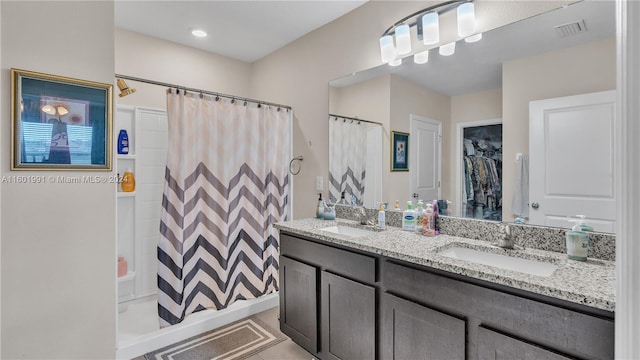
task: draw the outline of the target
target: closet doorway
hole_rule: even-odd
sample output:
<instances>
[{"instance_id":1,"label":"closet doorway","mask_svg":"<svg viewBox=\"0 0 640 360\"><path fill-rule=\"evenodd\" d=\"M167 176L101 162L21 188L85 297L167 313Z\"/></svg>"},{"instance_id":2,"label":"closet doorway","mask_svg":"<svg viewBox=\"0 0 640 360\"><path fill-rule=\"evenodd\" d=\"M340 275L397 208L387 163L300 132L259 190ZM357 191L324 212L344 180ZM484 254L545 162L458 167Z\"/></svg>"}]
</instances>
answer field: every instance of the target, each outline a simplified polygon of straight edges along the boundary
<instances>
[{"instance_id":1,"label":"closet doorway","mask_svg":"<svg viewBox=\"0 0 640 360\"><path fill-rule=\"evenodd\" d=\"M462 123L458 124L457 149L458 175L457 208L456 213L462 217L498 221L502 221L502 163L503 159L502 148L502 119L492 119L486 120Z\"/></svg>"}]
</instances>

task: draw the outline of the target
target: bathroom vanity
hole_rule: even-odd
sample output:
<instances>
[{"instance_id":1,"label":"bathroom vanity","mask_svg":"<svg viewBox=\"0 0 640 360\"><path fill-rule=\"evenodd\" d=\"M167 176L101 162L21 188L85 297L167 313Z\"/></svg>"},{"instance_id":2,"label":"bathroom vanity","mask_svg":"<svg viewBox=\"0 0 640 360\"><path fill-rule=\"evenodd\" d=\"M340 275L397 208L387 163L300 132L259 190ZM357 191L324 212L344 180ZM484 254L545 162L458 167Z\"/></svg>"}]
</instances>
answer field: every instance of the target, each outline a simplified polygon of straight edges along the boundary
<instances>
[{"instance_id":1,"label":"bathroom vanity","mask_svg":"<svg viewBox=\"0 0 640 360\"><path fill-rule=\"evenodd\" d=\"M614 357L614 282L615 262L593 259L583 263L568 260L565 254L532 249L506 250L492 246L489 242L446 235L424 237L392 227L382 231L364 228L349 220L327 221L315 219L302 219L275 224L280 231L280 329L301 346L322 359L499 359L523 358L534 359L609 359ZM487 266L484 253L495 263ZM472 257L464 257L465 251L471 251Z\"/></svg>"}]
</instances>

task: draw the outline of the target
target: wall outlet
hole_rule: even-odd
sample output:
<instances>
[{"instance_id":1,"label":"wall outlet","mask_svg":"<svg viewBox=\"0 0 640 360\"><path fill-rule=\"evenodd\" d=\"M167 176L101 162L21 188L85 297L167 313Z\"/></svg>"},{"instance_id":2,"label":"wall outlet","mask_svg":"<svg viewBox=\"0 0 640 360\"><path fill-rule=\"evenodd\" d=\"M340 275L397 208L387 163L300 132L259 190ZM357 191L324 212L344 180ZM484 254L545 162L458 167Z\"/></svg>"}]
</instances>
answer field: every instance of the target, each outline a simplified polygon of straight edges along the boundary
<instances>
[{"instance_id":1,"label":"wall outlet","mask_svg":"<svg viewBox=\"0 0 640 360\"><path fill-rule=\"evenodd\" d=\"M323 185L324 181L323 180L323 176L316 176L316 190L319 191L323 191Z\"/></svg>"}]
</instances>

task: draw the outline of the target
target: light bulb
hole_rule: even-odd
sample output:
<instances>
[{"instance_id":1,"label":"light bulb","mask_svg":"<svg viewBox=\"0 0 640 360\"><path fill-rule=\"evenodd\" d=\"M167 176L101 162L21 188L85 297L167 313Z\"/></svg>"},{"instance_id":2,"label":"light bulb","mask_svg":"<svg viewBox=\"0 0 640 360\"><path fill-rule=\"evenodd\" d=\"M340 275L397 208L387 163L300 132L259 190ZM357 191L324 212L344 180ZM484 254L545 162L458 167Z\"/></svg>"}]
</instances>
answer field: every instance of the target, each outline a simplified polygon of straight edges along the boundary
<instances>
[{"instance_id":1,"label":"light bulb","mask_svg":"<svg viewBox=\"0 0 640 360\"><path fill-rule=\"evenodd\" d=\"M410 29L409 25L405 24L401 24L395 28L395 32L397 51L399 55L410 53L411 51L411 46Z\"/></svg>"},{"instance_id":2,"label":"light bulb","mask_svg":"<svg viewBox=\"0 0 640 360\"><path fill-rule=\"evenodd\" d=\"M198 29L193 29L191 32L193 36L200 38L206 37L207 35L207 34L204 30Z\"/></svg>"},{"instance_id":3,"label":"light bulb","mask_svg":"<svg viewBox=\"0 0 640 360\"><path fill-rule=\"evenodd\" d=\"M424 14L421 20L423 29L423 43L426 45L431 45L435 44L439 42L439 15L435 12Z\"/></svg>"},{"instance_id":4,"label":"light bulb","mask_svg":"<svg viewBox=\"0 0 640 360\"><path fill-rule=\"evenodd\" d=\"M459 37L466 37L474 33L475 29L475 16L474 5L471 1L460 5L457 9L457 19L458 33Z\"/></svg>"},{"instance_id":5,"label":"light bulb","mask_svg":"<svg viewBox=\"0 0 640 360\"><path fill-rule=\"evenodd\" d=\"M445 44L441 46L440 45L439 51L440 55L445 56L449 56L454 54L455 50L455 42L450 42L452 43Z\"/></svg>"},{"instance_id":6,"label":"light bulb","mask_svg":"<svg viewBox=\"0 0 640 360\"><path fill-rule=\"evenodd\" d=\"M473 35L466 38L465 37L465 42L470 43L476 42L482 39L482 33L478 33L478 34Z\"/></svg>"},{"instance_id":7,"label":"light bulb","mask_svg":"<svg viewBox=\"0 0 640 360\"><path fill-rule=\"evenodd\" d=\"M393 60L396 55L396 51L394 46L393 37L390 35L385 35L380 38L380 44L381 58L384 63L387 63Z\"/></svg>"},{"instance_id":8,"label":"light bulb","mask_svg":"<svg viewBox=\"0 0 640 360\"><path fill-rule=\"evenodd\" d=\"M419 64L423 64L427 62L428 62L429 55L429 51L427 50L422 52L414 54L414 63Z\"/></svg>"}]
</instances>

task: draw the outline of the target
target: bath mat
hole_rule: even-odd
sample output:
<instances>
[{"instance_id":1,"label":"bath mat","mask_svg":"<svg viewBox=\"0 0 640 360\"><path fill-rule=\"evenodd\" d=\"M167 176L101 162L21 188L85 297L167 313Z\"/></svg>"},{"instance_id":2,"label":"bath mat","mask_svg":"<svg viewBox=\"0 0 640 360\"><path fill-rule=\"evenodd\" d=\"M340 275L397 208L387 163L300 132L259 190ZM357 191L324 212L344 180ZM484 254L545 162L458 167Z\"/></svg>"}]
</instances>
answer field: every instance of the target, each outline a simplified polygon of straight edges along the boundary
<instances>
[{"instance_id":1,"label":"bath mat","mask_svg":"<svg viewBox=\"0 0 640 360\"><path fill-rule=\"evenodd\" d=\"M245 359L267 348L286 340L286 336L265 324L254 316L253 316L176 343L158 350L145 354L147 360L173 359L178 360L236 360Z\"/></svg>"}]
</instances>

